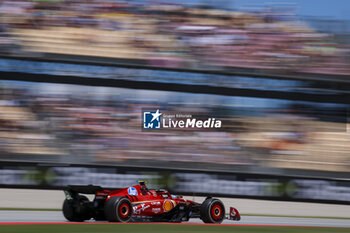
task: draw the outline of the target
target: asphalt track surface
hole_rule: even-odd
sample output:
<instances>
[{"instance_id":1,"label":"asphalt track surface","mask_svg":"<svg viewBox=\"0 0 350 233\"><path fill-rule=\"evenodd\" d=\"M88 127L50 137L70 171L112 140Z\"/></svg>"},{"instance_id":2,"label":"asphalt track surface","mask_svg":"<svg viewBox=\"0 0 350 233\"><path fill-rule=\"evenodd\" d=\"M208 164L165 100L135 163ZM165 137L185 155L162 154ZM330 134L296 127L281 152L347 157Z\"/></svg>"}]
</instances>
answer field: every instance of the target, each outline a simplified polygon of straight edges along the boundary
<instances>
[{"instance_id":1,"label":"asphalt track surface","mask_svg":"<svg viewBox=\"0 0 350 233\"><path fill-rule=\"evenodd\" d=\"M225 220L222 224L245 225L254 225L259 226L263 225L284 226L304 226L341 227L350 227L350 219L336 219L316 218L278 217L246 216L242 216L242 221L233 221ZM63 223L67 222L60 211L0 211L0 225L6 223ZM203 222L199 219L193 219L188 222L197 224ZM91 220L90 222L95 222Z\"/></svg>"}]
</instances>

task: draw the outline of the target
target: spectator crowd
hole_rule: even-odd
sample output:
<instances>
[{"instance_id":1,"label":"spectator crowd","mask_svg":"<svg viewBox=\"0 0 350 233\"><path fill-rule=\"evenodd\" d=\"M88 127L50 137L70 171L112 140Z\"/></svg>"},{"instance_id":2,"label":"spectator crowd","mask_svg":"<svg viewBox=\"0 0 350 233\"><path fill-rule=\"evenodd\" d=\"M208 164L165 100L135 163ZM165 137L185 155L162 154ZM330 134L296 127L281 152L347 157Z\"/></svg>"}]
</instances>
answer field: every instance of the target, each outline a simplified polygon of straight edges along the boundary
<instances>
[{"instance_id":1,"label":"spectator crowd","mask_svg":"<svg viewBox=\"0 0 350 233\"><path fill-rule=\"evenodd\" d=\"M122 89L52 84L31 84L0 82L0 160L48 161L53 162L83 163L134 164L151 165L158 164L168 167L182 166L187 163L197 167L230 166L253 166L340 171L349 171L350 159L349 155L350 145L350 138L346 130L345 124L317 119L317 115L312 116L287 104L283 109L269 109L258 106L243 110L218 100L206 95L199 97L195 94L191 97L182 93L169 94L153 91L146 92L142 90L136 91ZM213 130L202 129L142 130L142 110L146 109L159 109L168 115L180 113L206 119L212 117L222 120L222 128Z\"/></svg>"},{"instance_id":2,"label":"spectator crowd","mask_svg":"<svg viewBox=\"0 0 350 233\"><path fill-rule=\"evenodd\" d=\"M252 11L227 11L201 6L157 3L151 1L146 4L141 4L125 1L89 0L62 0L50 1L0 0L0 20L1 30L6 32L6 41L4 36L0 39L8 48L9 38L23 50L43 54L47 53L114 58L140 64L161 67L165 67L230 70L235 69L264 69L270 72L350 75L349 57L349 44L336 39L336 35L317 31L301 20L291 11L279 11L271 7L267 7Z\"/></svg>"}]
</instances>

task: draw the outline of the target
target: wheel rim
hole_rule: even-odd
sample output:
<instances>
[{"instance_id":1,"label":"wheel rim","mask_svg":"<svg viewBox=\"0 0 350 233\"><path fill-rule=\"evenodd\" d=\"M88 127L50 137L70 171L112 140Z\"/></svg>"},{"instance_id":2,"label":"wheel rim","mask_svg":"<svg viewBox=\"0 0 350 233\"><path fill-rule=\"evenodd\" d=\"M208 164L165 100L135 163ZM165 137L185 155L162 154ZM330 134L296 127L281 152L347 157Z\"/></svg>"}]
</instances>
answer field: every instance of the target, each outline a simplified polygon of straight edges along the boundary
<instances>
[{"instance_id":1,"label":"wheel rim","mask_svg":"<svg viewBox=\"0 0 350 233\"><path fill-rule=\"evenodd\" d=\"M128 204L126 203L122 203L119 207L118 213L119 211L119 216L122 218L127 218L129 214L130 210L130 208Z\"/></svg>"},{"instance_id":2,"label":"wheel rim","mask_svg":"<svg viewBox=\"0 0 350 233\"><path fill-rule=\"evenodd\" d=\"M222 217L223 213L222 213L223 211L222 206L218 204L214 205L211 209L211 215L214 220L220 220Z\"/></svg>"}]
</instances>

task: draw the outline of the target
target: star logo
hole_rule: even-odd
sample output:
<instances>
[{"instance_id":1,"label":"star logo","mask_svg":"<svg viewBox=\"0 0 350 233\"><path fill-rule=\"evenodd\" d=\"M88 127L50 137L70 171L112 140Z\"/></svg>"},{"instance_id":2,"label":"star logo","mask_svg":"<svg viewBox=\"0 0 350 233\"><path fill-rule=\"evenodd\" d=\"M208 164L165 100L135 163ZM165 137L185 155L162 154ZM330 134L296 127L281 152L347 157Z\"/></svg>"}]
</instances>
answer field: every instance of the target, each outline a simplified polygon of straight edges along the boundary
<instances>
[{"instance_id":1,"label":"star logo","mask_svg":"<svg viewBox=\"0 0 350 233\"><path fill-rule=\"evenodd\" d=\"M159 113L159 109L157 109L156 113L151 113L151 114L153 117L151 121L152 122L157 119L157 121L159 121L159 117L160 117L162 113Z\"/></svg>"},{"instance_id":2,"label":"star logo","mask_svg":"<svg viewBox=\"0 0 350 233\"><path fill-rule=\"evenodd\" d=\"M158 108L157 111L144 111L143 114L143 128L146 129L160 129L161 127L161 116L162 114Z\"/></svg>"}]
</instances>

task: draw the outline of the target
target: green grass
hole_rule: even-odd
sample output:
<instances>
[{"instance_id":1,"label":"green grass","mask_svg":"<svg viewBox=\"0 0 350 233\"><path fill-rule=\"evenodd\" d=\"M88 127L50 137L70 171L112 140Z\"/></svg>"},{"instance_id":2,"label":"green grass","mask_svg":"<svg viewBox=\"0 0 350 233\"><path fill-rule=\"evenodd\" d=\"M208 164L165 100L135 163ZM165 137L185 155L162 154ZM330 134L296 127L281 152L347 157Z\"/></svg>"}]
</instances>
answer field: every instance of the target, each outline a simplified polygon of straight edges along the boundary
<instances>
[{"instance_id":1,"label":"green grass","mask_svg":"<svg viewBox=\"0 0 350 233\"><path fill-rule=\"evenodd\" d=\"M220 225L216 226L210 225L172 225L166 224L162 225L148 224L86 224L80 225L0 225L0 232L9 233L117 233L172 233L244 233L296 233L294 232L303 233L350 233L350 228L333 228L311 227L282 227L236 226L228 226Z\"/></svg>"}]
</instances>

